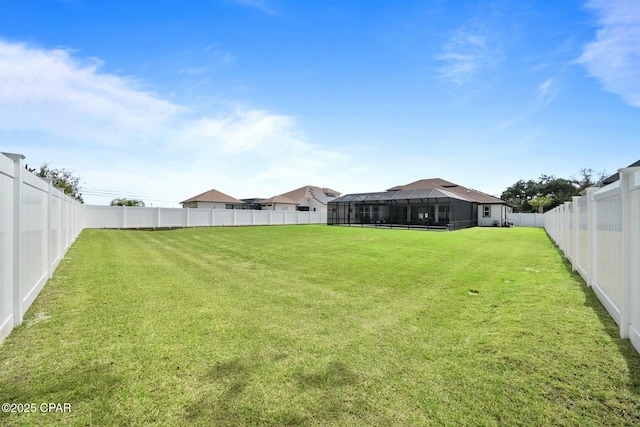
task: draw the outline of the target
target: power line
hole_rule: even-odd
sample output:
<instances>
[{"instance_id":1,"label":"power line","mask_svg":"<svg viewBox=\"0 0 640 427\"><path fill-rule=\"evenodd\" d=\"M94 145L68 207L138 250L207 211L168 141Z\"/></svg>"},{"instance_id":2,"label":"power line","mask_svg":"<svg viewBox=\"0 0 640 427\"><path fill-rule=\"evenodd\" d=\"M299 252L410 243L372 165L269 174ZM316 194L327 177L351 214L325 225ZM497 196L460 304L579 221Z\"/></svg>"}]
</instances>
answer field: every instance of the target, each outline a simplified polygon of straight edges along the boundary
<instances>
[{"instance_id":1,"label":"power line","mask_svg":"<svg viewBox=\"0 0 640 427\"><path fill-rule=\"evenodd\" d=\"M165 200L153 198L150 196L142 196L138 194L128 192L111 190L93 189L83 189L81 194L89 196L114 199L122 197L136 199L145 200L151 202L156 202L178 204L180 203L175 200Z\"/></svg>"}]
</instances>

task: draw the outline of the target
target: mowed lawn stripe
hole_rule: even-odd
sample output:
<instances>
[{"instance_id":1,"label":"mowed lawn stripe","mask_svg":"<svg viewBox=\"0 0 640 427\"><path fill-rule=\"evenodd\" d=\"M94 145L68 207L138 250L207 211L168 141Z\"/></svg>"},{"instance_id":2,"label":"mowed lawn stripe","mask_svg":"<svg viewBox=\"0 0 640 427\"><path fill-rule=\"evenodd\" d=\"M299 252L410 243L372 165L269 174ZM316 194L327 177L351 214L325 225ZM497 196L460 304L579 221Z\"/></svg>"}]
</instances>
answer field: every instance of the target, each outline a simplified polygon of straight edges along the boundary
<instances>
[{"instance_id":1,"label":"mowed lawn stripe","mask_svg":"<svg viewBox=\"0 0 640 427\"><path fill-rule=\"evenodd\" d=\"M84 230L27 314L24 321L0 347L0 397L3 402L70 402L74 411L62 414L0 414L2 425L186 425L632 425L640 423L640 357L627 341L619 339L616 325L541 229L472 229L453 232L431 232L319 226L276 226L155 231L117 230Z\"/></svg>"}]
</instances>

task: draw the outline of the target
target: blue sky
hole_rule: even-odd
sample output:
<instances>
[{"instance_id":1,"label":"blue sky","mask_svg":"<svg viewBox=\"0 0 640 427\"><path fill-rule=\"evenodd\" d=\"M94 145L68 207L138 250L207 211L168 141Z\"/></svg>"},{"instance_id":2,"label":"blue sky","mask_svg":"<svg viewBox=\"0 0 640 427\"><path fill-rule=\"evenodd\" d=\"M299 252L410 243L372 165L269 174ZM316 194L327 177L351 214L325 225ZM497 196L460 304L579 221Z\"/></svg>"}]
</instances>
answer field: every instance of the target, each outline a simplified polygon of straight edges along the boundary
<instances>
[{"instance_id":1,"label":"blue sky","mask_svg":"<svg viewBox=\"0 0 640 427\"><path fill-rule=\"evenodd\" d=\"M497 196L518 179L534 179L543 174L567 178L578 175L582 167L612 173L640 158L640 0L550 1L343 1L231 0L174 1L0 0L0 151L23 153L31 167L50 161L53 167L73 169L84 181L86 203L108 204L113 195L138 197L155 206L177 206L184 199L213 188L239 198L270 197L307 184L331 187L344 193L378 191L420 179L438 177Z\"/></svg>"}]
</instances>

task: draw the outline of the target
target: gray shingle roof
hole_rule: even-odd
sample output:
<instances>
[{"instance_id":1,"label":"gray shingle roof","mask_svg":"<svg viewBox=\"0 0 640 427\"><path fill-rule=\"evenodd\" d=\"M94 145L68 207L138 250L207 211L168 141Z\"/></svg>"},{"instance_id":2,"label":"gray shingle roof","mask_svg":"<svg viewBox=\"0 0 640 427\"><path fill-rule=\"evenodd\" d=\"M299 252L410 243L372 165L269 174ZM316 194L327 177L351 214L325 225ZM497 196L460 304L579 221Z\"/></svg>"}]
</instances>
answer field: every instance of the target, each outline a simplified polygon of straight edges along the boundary
<instances>
[{"instance_id":1,"label":"gray shingle roof","mask_svg":"<svg viewBox=\"0 0 640 427\"><path fill-rule=\"evenodd\" d=\"M214 189L210 190L190 198L181 202L182 204L192 202L208 202L215 203L238 204L244 204L244 202L240 200L218 191Z\"/></svg>"}]
</instances>

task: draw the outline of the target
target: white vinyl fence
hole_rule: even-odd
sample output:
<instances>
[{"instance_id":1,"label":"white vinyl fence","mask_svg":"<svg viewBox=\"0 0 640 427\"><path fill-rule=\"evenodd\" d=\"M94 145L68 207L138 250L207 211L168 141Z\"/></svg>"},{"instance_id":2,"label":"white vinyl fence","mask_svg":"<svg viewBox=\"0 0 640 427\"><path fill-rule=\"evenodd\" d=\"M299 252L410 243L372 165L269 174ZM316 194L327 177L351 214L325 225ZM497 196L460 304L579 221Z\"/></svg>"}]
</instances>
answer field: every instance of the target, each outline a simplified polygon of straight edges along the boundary
<instances>
[{"instance_id":1,"label":"white vinyl fence","mask_svg":"<svg viewBox=\"0 0 640 427\"><path fill-rule=\"evenodd\" d=\"M0 153L0 343L6 338L14 327L22 323L24 315L71 245L84 228L147 228L307 224L326 224L326 213L314 212L154 208L90 206L82 205L53 186L50 180L42 180L24 169L24 156L18 154Z\"/></svg>"},{"instance_id":2,"label":"white vinyl fence","mask_svg":"<svg viewBox=\"0 0 640 427\"><path fill-rule=\"evenodd\" d=\"M629 338L640 353L640 167L619 169L620 180L602 188L589 188L584 196L574 197L572 201L559 206L545 214L545 230L562 251L573 267L593 290L619 326L621 338Z\"/></svg>"},{"instance_id":3,"label":"white vinyl fence","mask_svg":"<svg viewBox=\"0 0 640 427\"><path fill-rule=\"evenodd\" d=\"M507 213L507 220L511 222L514 226L519 227L531 227L544 228L545 218L544 214L538 213Z\"/></svg>"},{"instance_id":4,"label":"white vinyl fence","mask_svg":"<svg viewBox=\"0 0 640 427\"><path fill-rule=\"evenodd\" d=\"M42 180L24 169L22 155L0 153L0 344L14 327L22 323L23 316L55 269L69 247L80 233L83 227L83 206L73 199L51 185L51 180Z\"/></svg>"},{"instance_id":5,"label":"white vinyl fence","mask_svg":"<svg viewBox=\"0 0 640 427\"><path fill-rule=\"evenodd\" d=\"M236 209L232 210L222 209L195 209L147 207L103 206L96 206L84 205L85 228L155 228L188 227L237 226L270 225L325 224L327 220L326 213L298 211L250 210Z\"/></svg>"}]
</instances>

